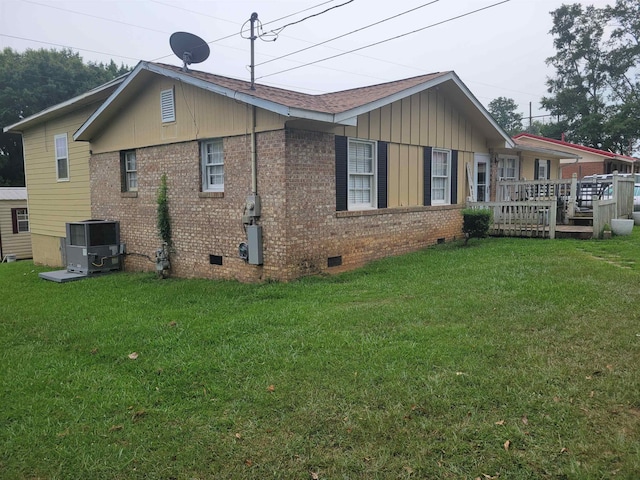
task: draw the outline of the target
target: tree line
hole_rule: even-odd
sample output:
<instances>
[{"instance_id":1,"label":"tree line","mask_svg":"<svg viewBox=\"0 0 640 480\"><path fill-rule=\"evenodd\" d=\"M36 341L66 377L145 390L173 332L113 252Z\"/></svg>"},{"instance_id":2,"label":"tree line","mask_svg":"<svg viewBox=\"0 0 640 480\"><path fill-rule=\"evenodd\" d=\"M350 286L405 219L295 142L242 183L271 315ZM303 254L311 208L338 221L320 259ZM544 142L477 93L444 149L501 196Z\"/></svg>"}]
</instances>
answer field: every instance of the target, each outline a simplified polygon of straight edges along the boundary
<instances>
[{"instance_id":1,"label":"tree line","mask_svg":"<svg viewBox=\"0 0 640 480\"><path fill-rule=\"evenodd\" d=\"M122 64L118 67L112 59L110 63L84 63L80 55L69 50L42 49L30 50L20 53L10 48L5 48L0 54L0 186L25 186L22 143L20 134L3 133L2 129L36 113L94 88L128 72L130 68Z\"/></svg>"},{"instance_id":2,"label":"tree line","mask_svg":"<svg viewBox=\"0 0 640 480\"><path fill-rule=\"evenodd\" d=\"M537 121L526 130L551 138L560 139L562 135L570 142L621 154L630 155L639 148L640 135L640 0L617 0L615 5L599 8L578 4L564 5L552 12L553 26L550 32L553 36L556 54L545 61L555 69L555 75L547 80L548 96L541 98L541 104L557 121L543 125ZM499 124L512 134L524 131L521 114L517 114L517 105L512 99L500 97L489 102L489 110Z\"/></svg>"}]
</instances>

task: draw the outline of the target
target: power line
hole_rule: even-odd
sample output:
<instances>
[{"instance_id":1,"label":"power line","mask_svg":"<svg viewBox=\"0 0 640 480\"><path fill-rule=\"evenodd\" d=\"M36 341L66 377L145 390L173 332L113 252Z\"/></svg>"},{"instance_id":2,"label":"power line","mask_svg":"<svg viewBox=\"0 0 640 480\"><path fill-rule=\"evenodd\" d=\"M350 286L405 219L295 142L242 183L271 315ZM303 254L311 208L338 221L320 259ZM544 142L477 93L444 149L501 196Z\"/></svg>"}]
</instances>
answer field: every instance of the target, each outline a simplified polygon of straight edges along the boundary
<instances>
[{"instance_id":1,"label":"power line","mask_svg":"<svg viewBox=\"0 0 640 480\"><path fill-rule=\"evenodd\" d=\"M316 5L270 21L261 25L266 25L277 22L319 7L335 1L337 0L328 0ZM176 7L172 5L161 2L157 0L151 0L156 3L178 9L201 15L235 24L237 25L237 22L221 19L217 17L210 16L206 14L186 9L182 7ZM237 34L235 33L207 42L209 45L228 39L235 37ZM173 54L169 54L157 58L151 61L156 61L173 56ZM244 33L249 32L249 29L244 29L245 22L241 28L241 35Z\"/></svg>"},{"instance_id":2,"label":"power line","mask_svg":"<svg viewBox=\"0 0 640 480\"><path fill-rule=\"evenodd\" d=\"M338 54L301 65L273 73L259 77L258 79L276 75L319 63L362 50L385 43L440 25L486 10L511 1L512 0L502 0L502 1L447 19L418 29L383 40Z\"/></svg>"},{"instance_id":3,"label":"power line","mask_svg":"<svg viewBox=\"0 0 640 480\"><path fill-rule=\"evenodd\" d=\"M38 43L51 46L60 47L72 50L88 52L113 57L133 60L137 62L141 59L104 52L81 48L54 43L38 40L17 36L5 34L0 34L0 36L10 38Z\"/></svg>"},{"instance_id":4,"label":"power line","mask_svg":"<svg viewBox=\"0 0 640 480\"><path fill-rule=\"evenodd\" d=\"M147 27L145 27L120 21L85 13L51 5L41 3L31 0L22 0L23 2L54 9L69 13L71 13L101 20L146 30L158 33L166 34L170 34L172 32L167 32Z\"/></svg>"},{"instance_id":5,"label":"power line","mask_svg":"<svg viewBox=\"0 0 640 480\"><path fill-rule=\"evenodd\" d=\"M276 38L284 29L290 26L301 23L311 18L319 16L330 11L344 6L353 2L355 0L349 0L345 2L345 3L328 8L323 11L303 18L294 22L289 23L283 26L273 30L269 32L275 34Z\"/></svg>"},{"instance_id":6,"label":"power line","mask_svg":"<svg viewBox=\"0 0 640 480\"><path fill-rule=\"evenodd\" d=\"M261 63L256 64L256 66L260 66L278 60L300 53L336 40L353 34L402 16L438 2L439 0L432 0L432 1L414 8L398 14L360 28L332 38L319 43L314 44L308 47L292 52Z\"/></svg>"}]
</instances>

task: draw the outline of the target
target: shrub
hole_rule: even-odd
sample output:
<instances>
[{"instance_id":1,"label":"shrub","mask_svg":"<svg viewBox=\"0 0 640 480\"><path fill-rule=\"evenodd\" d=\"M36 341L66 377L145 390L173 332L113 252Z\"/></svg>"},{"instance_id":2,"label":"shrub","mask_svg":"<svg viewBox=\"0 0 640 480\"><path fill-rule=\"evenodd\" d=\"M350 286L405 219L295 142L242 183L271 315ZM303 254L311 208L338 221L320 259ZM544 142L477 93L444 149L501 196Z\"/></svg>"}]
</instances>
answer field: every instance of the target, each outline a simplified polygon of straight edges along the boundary
<instances>
[{"instance_id":1,"label":"shrub","mask_svg":"<svg viewBox=\"0 0 640 480\"><path fill-rule=\"evenodd\" d=\"M463 232L465 235L465 244L468 242L469 238L483 238L487 236L492 219L492 211L489 209L465 209L462 211L463 219Z\"/></svg>"}]
</instances>

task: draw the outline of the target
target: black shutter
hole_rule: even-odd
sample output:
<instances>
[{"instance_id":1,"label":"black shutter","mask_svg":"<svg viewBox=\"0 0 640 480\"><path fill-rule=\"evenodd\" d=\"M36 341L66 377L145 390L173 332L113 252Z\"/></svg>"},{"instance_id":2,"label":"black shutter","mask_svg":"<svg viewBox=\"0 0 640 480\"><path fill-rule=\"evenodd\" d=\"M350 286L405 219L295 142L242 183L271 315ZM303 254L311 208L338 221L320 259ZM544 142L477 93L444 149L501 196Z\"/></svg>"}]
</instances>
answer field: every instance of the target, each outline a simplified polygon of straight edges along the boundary
<instances>
[{"instance_id":1,"label":"black shutter","mask_svg":"<svg viewBox=\"0 0 640 480\"><path fill-rule=\"evenodd\" d=\"M377 194L377 208L387 208L388 205L387 200L388 167L388 146L387 142L379 141L378 144L378 149Z\"/></svg>"},{"instance_id":2,"label":"black shutter","mask_svg":"<svg viewBox=\"0 0 640 480\"><path fill-rule=\"evenodd\" d=\"M453 205L457 204L458 188L458 150L452 150L451 155L451 194L450 203Z\"/></svg>"},{"instance_id":3,"label":"black shutter","mask_svg":"<svg viewBox=\"0 0 640 480\"><path fill-rule=\"evenodd\" d=\"M431 178L432 156L433 147L424 147L423 154L424 154L423 163L423 188L424 192L423 203L426 207L431 205Z\"/></svg>"},{"instance_id":4,"label":"black shutter","mask_svg":"<svg viewBox=\"0 0 640 480\"><path fill-rule=\"evenodd\" d=\"M121 192L126 192L127 190L126 179L126 167L125 152L121 151L120 154L120 162L121 184Z\"/></svg>"},{"instance_id":5,"label":"black shutter","mask_svg":"<svg viewBox=\"0 0 640 480\"><path fill-rule=\"evenodd\" d=\"M550 179L550 173L551 161L549 160L547 160L547 170L546 168L547 174L547 179Z\"/></svg>"},{"instance_id":6,"label":"black shutter","mask_svg":"<svg viewBox=\"0 0 640 480\"><path fill-rule=\"evenodd\" d=\"M335 176L336 198L336 211L345 211L348 209L347 198L348 191L347 182L348 172L347 174L348 154L348 144L347 137L335 135Z\"/></svg>"},{"instance_id":7,"label":"black shutter","mask_svg":"<svg viewBox=\"0 0 640 480\"><path fill-rule=\"evenodd\" d=\"M539 178L539 159L536 158L535 160L534 167L534 180L538 180Z\"/></svg>"},{"instance_id":8,"label":"black shutter","mask_svg":"<svg viewBox=\"0 0 640 480\"><path fill-rule=\"evenodd\" d=\"M13 234L15 234L19 233L18 224L17 214L18 208L12 208L11 211L12 228Z\"/></svg>"}]
</instances>

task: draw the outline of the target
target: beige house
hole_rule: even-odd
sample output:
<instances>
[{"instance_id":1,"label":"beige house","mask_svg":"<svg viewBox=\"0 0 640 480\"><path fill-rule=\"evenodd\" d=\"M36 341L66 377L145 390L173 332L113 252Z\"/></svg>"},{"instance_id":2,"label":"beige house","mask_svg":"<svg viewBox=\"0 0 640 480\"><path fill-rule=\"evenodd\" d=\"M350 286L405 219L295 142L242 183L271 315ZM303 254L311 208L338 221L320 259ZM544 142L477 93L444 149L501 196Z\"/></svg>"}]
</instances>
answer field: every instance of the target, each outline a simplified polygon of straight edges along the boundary
<instances>
[{"instance_id":1,"label":"beige house","mask_svg":"<svg viewBox=\"0 0 640 480\"><path fill-rule=\"evenodd\" d=\"M567 157L560 161L561 173L560 178L571 178L574 173L580 178L597 174L610 174L616 171L620 173L640 173L640 162L636 158L575 144L561 140L557 140L526 133L515 135L514 140L517 146L523 146L553 149L566 153Z\"/></svg>"},{"instance_id":2,"label":"beige house","mask_svg":"<svg viewBox=\"0 0 640 480\"><path fill-rule=\"evenodd\" d=\"M90 218L91 212L89 186L89 167L90 147L87 143L73 142L73 134L124 79L119 78L68 101L52 107L5 128L4 132L22 133L25 161L25 176L28 189L29 217L34 263L55 266L62 266L62 253L61 244L64 244L65 230L65 222Z\"/></svg>"},{"instance_id":3,"label":"beige house","mask_svg":"<svg viewBox=\"0 0 640 480\"><path fill-rule=\"evenodd\" d=\"M27 190L23 187L0 187L0 259L4 261L8 258L13 257L17 259L27 259L32 258L31 240L29 230L29 213L27 201Z\"/></svg>"},{"instance_id":4,"label":"beige house","mask_svg":"<svg viewBox=\"0 0 640 480\"><path fill-rule=\"evenodd\" d=\"M226 278L253 281L268 279L288 280L308 274L353 268L373 260L461 237L461 211L469 197L490 196L498 178L556 178L560 157L551 150L516 146L454 72L440 72L377 85L321 95L309 95L249 82L163 64L142 62L123 80L96 90L90 100L82 96L54 109L46 120L35 116L8 129L23 132L28 186L34 222L34 257L40 264L61 265L60 244L66 221L94 218L120 221L121 240L126 244L126 270L154 270L153 255L160 245L156 224L156 194L163 174L167 176L173 237L171 272L182 277ZM70 162L67 179L61 179L55 168L61 157L42 144L63 145L65 137ZM32 197L48 196L32 205Z\"/></svg>"}]
</instances>

